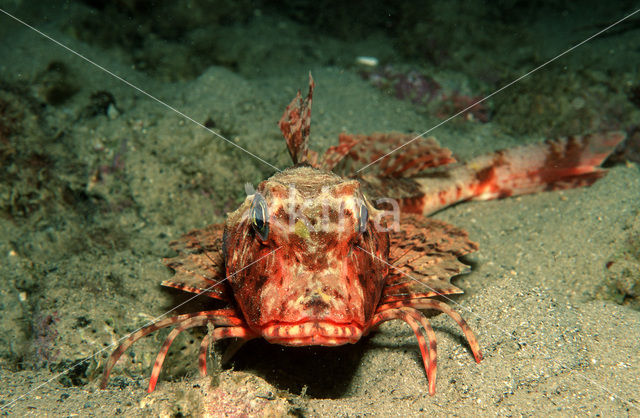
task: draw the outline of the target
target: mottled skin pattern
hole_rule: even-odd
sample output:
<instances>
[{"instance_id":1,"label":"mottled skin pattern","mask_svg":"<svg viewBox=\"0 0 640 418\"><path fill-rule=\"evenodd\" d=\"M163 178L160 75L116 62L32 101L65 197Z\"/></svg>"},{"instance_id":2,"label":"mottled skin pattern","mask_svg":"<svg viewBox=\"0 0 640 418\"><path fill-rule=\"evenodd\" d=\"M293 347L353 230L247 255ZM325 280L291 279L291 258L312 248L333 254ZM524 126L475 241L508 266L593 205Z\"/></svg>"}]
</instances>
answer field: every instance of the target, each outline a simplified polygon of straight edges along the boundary
<instances>
[{"instance_id":1,"label":"mottled skin pattern","mask_svg":"<svg viewBox=\"0 0 640 418\"><path fill-rule=\"evenodd\" d=\"M268 239L263 240L251 223L251 207L256 195L248 196L244 204L236 211L228 215L224 236L227 275L236 300L249 327L268 341L288 345L337 345L357 342L370 322L380 297L388 272L388 265L380 260L388 260L389 242L388 233L377 231L373 223L378 211L365 200L357 181L344 179L331 173L308 167L297 167L282 172L261 183L256 192L266 203L268 218ZM369 218L363 230L359 229L361 205L365 205ZM257 258L261 260L244 268Z\"/></svg>"},{"instance_id":2,"label":"mottled skin pattern","mask_svg":"<svg viewBox=\"0 0 640 418\"><path fill-rule=\"evenodd\" d=\"M607 133L568 138L491 153L457 166L451 152L431 138L415 141L356 176L355 170L379 158L387 151L411 141L415 136L404 134L340 135L339 144L328 149L322 157L308 148L313 82L310 78L309 95L303 100L300 93L287 108L279 124L295 166L264 180L236 211L229 214L225 224L192 231L171 244L179 255L164 261L176 274L162 285L225 301L229 308L188 314L163 319L128 336L110 357L101 380L103 389L116 362L135 341L159 329L175 325L159 351L149 383L149 392L153 391L169 347L179 333L192 327L214 325L202 342L199 357L199 370L205 375L208 344L224 338L247 340L261 337L272 343L295 346L308 345L333 346L356 342L384 321L398 319L408 323L416 336L427 376L429 394L435 394L437 345L435 334L422 310L433 310L445 313L459 324L477 363L483 359L477 339L462 317L445 303L432 297L463 293L449 279L469 270L458 258L479 248L461 229L424 216L464 200L484 200L542 191L589 185L605 174L599 166L625 136L619 133ZM397 226L389 211L397 208L404 213Z\"/></svg>"}]
</instances>

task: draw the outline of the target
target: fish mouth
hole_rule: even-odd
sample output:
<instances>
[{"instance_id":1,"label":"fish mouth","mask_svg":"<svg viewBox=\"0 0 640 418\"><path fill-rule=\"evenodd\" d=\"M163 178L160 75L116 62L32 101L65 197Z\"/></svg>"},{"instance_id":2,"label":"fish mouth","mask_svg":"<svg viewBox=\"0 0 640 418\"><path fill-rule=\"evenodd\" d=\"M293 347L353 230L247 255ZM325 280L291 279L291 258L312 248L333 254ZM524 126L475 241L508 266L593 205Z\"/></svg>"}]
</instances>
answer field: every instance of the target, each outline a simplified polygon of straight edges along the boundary
<instances>
[{"instance_id":1,"label":"fish mouth","mask_svg":"<svg viewBox=\"0 0 640 418\"><path fill-rule=\"evenodd\" d=\"M309 346L313 345L324 346L337 346L356 342L362 337L362 327L354 323L336 323L329 321L307 321L305 322L288 323L282 322L270 323L262 328L261 334L264 339L271 343L290 346Z\"/></svg>"}]
</instances>

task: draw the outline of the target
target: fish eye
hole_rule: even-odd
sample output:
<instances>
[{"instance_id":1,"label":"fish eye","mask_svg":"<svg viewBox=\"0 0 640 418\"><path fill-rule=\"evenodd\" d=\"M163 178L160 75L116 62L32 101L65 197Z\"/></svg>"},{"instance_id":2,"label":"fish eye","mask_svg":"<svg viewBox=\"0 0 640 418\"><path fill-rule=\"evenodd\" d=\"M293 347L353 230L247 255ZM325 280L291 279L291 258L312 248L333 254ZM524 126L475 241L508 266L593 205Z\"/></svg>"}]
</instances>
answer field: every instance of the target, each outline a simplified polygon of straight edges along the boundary
<instances>
[{"instance_id":1,"label":"fish eye","mask_svg":"<svg viewBox=\"0 0 640 418\"><path fill-rule=\"evenodd\" d=\"M268 237L269 228L268 223L268 212L267 205L265 200L260 194L256 193L251 207L250 216L251 222L254 229L259 236L262 241L266 241Z\"/></svg>"},{"instance_id":2,"label":"fish eye","mask_svg":"<svg viewBox=\"0 0 640 418\"><path fill-rule=\"evenodd\" d=\"M358 224L357 228L357 232L362 233L366 232L366 230L369 218L368 211L367 207L364 201L361 201L359 207Z\"/></svg>"}]
</instances>

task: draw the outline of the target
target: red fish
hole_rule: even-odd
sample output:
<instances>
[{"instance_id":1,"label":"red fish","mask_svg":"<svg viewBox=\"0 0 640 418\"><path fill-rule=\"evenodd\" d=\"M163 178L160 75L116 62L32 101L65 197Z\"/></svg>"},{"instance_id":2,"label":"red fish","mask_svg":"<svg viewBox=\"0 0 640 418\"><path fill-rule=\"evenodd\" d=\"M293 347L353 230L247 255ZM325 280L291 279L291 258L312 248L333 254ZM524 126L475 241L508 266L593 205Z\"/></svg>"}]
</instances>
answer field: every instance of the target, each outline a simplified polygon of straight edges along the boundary
<instances>
[{"instance_id":1,"label":"red fish","mask_svg":"<svg viewBox=\"0 0 640 418\"><path fill-rule=\"evenodd\" d=\"M332 346L355 343L386 320L401 319L415 332L427 375L429 394L436 393L436 336L422 310L443 311L460 325L477 363L483 359L478 341L462 317L449 306L432 297L463 293L449 279L469 270L458 258L479 248L462 229L424 216L456 203L468 200L482 200L589 185L606 173L599 166L625 136L620 133L602 133L562 139L500 151L458 165L449 150L443 148L432 138L417 140L373 165L361 175L353 175L355 170L379 159L387 152L414 139L407 134L340 135L338 146L330 147L322 157L308 149L313 83L311 78L308 96L303 100L300 93L286 109L279 123L295 166L266 179L222 224L192 231L171 245L179 254L164 261L177 274L162 285L228 302L227 309L197 312L164 319L133 333L112 354L103 372L102 387L106 386L111 369L126 350L140 338L159 329L175 325L158 353L149 384L149 392L154 390L167 351L178 333L193 327L213 325L213 330L203 338L199 358L199 370L205 375L208 343L225 338L263 338L272 343L291 346L321 345Z\"/></svg>"}]
</instances>

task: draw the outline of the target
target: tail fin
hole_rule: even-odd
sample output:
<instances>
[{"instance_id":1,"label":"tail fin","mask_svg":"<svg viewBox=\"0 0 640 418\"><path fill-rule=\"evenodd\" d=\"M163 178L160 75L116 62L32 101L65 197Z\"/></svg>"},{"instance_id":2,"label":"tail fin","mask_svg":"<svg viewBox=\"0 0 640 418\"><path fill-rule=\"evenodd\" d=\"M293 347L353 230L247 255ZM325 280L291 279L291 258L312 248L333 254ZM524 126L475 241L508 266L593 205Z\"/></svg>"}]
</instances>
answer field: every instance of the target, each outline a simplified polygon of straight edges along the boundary
<instances>
[{"instance_id":1,"label":"tail fin","mask_svg":"<svg viewBox=\"0 0 640 418\"><path fill-rule=\"evenodd\" d=\"M607 173L600 166L603 162L625 138L625 134L620 132L611 132L564 138L499 151L472 159L467 163L435 175L400 180L413 182L411 185L398 184L394 187L399 190L403 188L411 191L404 196L398 196L402 211L427 215L457 203L469 200L486 200L533 193L540 191L566 189L590 185ZM421 191L416 195L416 189Z\"/></svg>"},{"instance_id":2,"label":"tail fin","mask_svg":"<svg viewBox=\"0 0 640 418\"><path fill-rule=\"evenodd\" d=\"M620 132L568 137L500 151L473 159L464 166L473 173L476 180L470 186L473 200L484 200L533 193L541 191L566 189L591 185L606 174L606 170L599 167L614 150L617 145L625 138L625 134Z\"/></svg>"}]
</instances>

